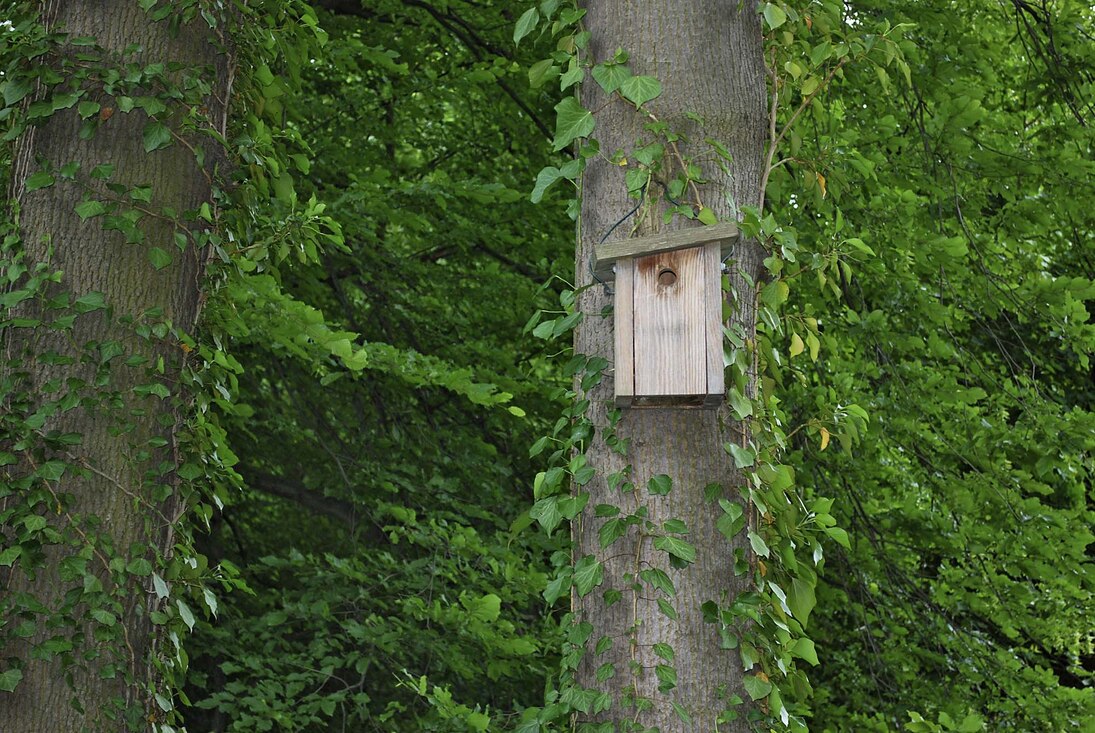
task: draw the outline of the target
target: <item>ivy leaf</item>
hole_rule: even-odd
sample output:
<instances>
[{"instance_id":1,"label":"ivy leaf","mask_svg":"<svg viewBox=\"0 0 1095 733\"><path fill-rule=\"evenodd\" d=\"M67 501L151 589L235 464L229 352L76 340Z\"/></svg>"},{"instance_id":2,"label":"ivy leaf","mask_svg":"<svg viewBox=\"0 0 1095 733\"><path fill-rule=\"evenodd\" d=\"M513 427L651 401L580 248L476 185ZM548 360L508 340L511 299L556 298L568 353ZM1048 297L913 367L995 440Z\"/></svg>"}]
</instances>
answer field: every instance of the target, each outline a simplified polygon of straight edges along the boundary
<instances>
[{"instance_id":1,"label":"ivy leaf","mask_svg":"<svg viewBox=\"0 0 1095 733\"><path fill-rule=\"evenodd\" d=\"M594 131L595 123L591 112L583 107L575 97L567 97L554 107L557 113L556 136L552 146L555 151L560 151L579 137L586 137Z\"/></svg>"},{"instance_id":2,"label":"ivy leaf","mask_svg":"<svg viewBox=\"0 0 1095 733\"><path fill-rule=\"evenodd\" d=\"M21 669L10 669L0 673L0 691L6 692L10 692L14 691L19 682L22 680L23 675Z\"/></svg>"},{"instance_id":3,"label":"ivy leaf","mask_svg":"<svg viewBox=\"0 0 1095 733\"><path fill-rule=\"evenodd\" d=\"M805 628L807 624L810 613L816 604L814 587L806 581L799 578L793 578L787 601L793 615Z\"/></svg>"},{"instance_id":4,"label":"ivy leaf","mask_svg":"<svg viewBox=\"0 0 1095 733\"><path fill-rule=\"evenodd\" d=\"M22 546L18 545L14 545L4 550L0 555L0 566L9 567L17 560L22 553Z\"/></svg>"},{"instance_id":5,"label":"ivy leaf","mask_svg":"<svg viewBox=\"0 0 1095 733\"><path fill-rule=\"evenodd\" d=\"M728 399L735 414L735 417L739 420L743 420L753 414L753 409L751 401L735 388L728 389Z\"/></svg>"},{"instance_id":6,"label":"ivy leaf","mask_svg":"<svg viewBox=\"0 0 1095 733\"><path fill-rule=\"evenodd\" d=\"M79 103L78 112L81 118L86 119L100 112L101 106L99 102L89 101L86 100Z\"/></svg>"},{"instance_id":7,"label":"ivy leaf","mask_svg":"<svg viewBox=\"0 0 1095 733\"><path fill-rule=\"evenodd\" d=\"M105 204L97 200L87 200L82 202L75 207L75 211L83 221L103 214L107 210Z\"/></svg>"},{"instance_id":8,"label":"ivy leaf","mask_svg":"<svg viewBox=\"0 0 1095 733\"><path fill-rule=\"evenodd\" d=\"M35 532L44 529L47 525L47 521L44 517L34 514L23 519L23 524L26 529L31 532Z\"/></svg>"},{"instance_id":9,"label":"ivy leaf","mask_svg":"<svg viewBox=\"0 0 1095 733\"><path fill-rule=\"evenodd\" d=\"M620 88L621 84L632 76L630 71L626 65L613 63L611 64L597 64L592 70L592 76L607 94L611 94Z\"/></svg>"},{"instance_id":10,"label":"ivy leaf","mask_svg":"<svg viewBox=\"0 0 1095 733\"><path fill-rule=\"evenodd\" d=\"M625 534L627 525L623 519L615 518L605 522L599 530L598 535L601 549L605 549Z\"/></svg>"},{"instance_id":11,"label":"ivy leaf","mask_svg":"<svg viewBox=\"0 0 1095 733\"><path fill-rule=\"evenodd\" d=\"M727 443L726 448L733 458L737 468L747 468L753 466L755 461L755 454L752 448L742 448L733 443Z\"/></svg>"},{"instance_id":12,"label":"ivy leaf","mask_svg":"<svg viewBox=\"0 0 1095 733\"><path fill-rule=\"evenodd\" d=\"M159 247L152 247L149 251L149 258L155 269L160 270L168 266L172 263L172 257L167 251Z\"/></svg>"},{"instance_id":13,"label":"ivy leaf","mask_svg":"<svg viewBox=\"0 0 1095 733\"><path fill-rule=\"evenodd\" d=\"M751 699L755 701L763 698L770 694L773 688L772 684L766 679L762 679L758 676L752 675L747 675L743 680L745 688Z\"/></svg>"},{"instance_id":14,"label":"ivy leaf","mask_svg":"<svg viewBox=\"0 0 1095 733\"><path fill-rule=\"evenodd\" d=\"M558 506L559 496L552 496L540 500L535 503L529 513L532 518L538 521L547 533L551 534L556 527L560 524L563 518Z\"/></svg>"},{"instance_id":15,"label":"ivy leaf","mask_svg":"<svg viewBox=\"0 0 1095 733\"><path fill-rule=\"evenodd\" d=\"M568 566L563 572L552 580L547 586L543 592L543 596L546 602L550 605L554 604L556 600L569 590L572 584L572 574L571 570Z\"/></svg>"},{"instance_id":16,"label":"ivy leaf","mask_svg":"<svg viewBox=\"0 0 1095 733\"><path fill-rule=\"evenodd\" d=\"M51 186L55 183L54 177L50 174L43 171L39 171L28 177L25 183L25 190L29 192L44 188Z\"/></svg>"},{"instance_id":17,"label":"ivy leaf","mask_svg":"<svg viewBox=\"0 0 1095 733\"><path fill-rule=\"evenodd\" d=\"M110 612L104 609L98 608L90 611L92 617L101 624L105 626L114 626L117 621L116 617Z\"/></svg>"},{"instance_id":18,"label":"ivy leaf","mask_svg":"<svg viewBox=\"0 0 1095 733\"><path fill-rule=\"evenodd\" d=\"M663 592L669 596L674 596L676 593L675 587L668 575L663 570L656 568L650 568L639 573L639 578L653 587Z\"/></svg>"},{"instance_id":19,"label":"ivy leaf","mask_svg":"<svg viewBox=\"0 0 1095 733\"><path fill-rule=\"evenodd\" d=\"M548 188L563 177L562 171L554 166L547 166L540 171L537 176L535 185L530 197L531 203L539 203L542 199L544 194Z\"/></svg>"},{"instance_id":20,"label":"ivy leaf","mask_svg":"<svg viewBox=\"0 0 1095 733\"><path fill-rule=\"evenodd\" d=\"M3 85L3 93L5 105L9 107L14 105L23 99L31 90L32 87L29 79L17 78L9 81Z\"/></svg>"},{"instance_id":21,"label":"ivy leaf","mask_svg":"<svg viewBox=\"0 0 1095 733\"><path fill-rule=\"evenodd\" d=\"M528 74L530 85L533 89L539 88L552 78L558 75L558 67L555 66L553 59L546 59L532 65L529 69Z\"/></svg>"},{"instance_id":22,"label":"ivy leaf","mask_svg":"<svg viewBox=\"0 0 1095 733\"><path fill-rule=\"evenodd\" d=\"M719 501L724 513L717 520L716 527L720 533L724 535L728 540L733 540L744 526L744 511L740 504L723 499Z\"/></svg>"},{"instance_id":23,"label":"ivy leaf","mask_svg":"<svg viewBox=\"0 0 1095 733\"><path fill-rule=\"evenodd\" d=\"M630 77L622 82L619 90L622 96L633 103L637 108L657 97L661 94L661 84L655 77L642 75Z\"/></svg>"},{"instance_id":24,"label":"ivy leaf","mask_svg":"<svg viewBox=\"0 0 1095 733\"><path fill-rule=\"evenodd\" d=\"M156 121L151 121L145 127L143 133L143 143L145 152L151 152L167 146L171 144L171 134L167 127L161 123Z\"/></svg>"},{"instance_id":25,"label":"ivy leaf","mask_svg":"<svg viewBox=\"0 0 1095 733\"><path fill-rule=\"evenodd\" d=\"M684 534L688 534L689 531L686 523L679 519L670 519L663 523L663 530L669 533Z\"/></svg>"},{"instance_id":26,"label":"ivy leaf","mask_svg":"<svg viewBox=\"0 0 1095 733\"><path fill-rule=\"evenodd\" d=\"M659 474L652 477L648 483L648 490L651 495L662 496L669 494L672 488L672 480L667 474Z\"/></svg>"},{"instance_id":27,"label":"ivy leaf","mask_svg":"<svg viewBox=\"0 0 1095 733\"><path fill-rule=\"evenodd\" d=\"M654 539L654 547L667 553L681 560L686 563L691 563L695 561L696 555L696 549L693 545L678 538L666 536L662 536Z\"/></svg>"},{"instance_id":28,"label":"ivy leaf","mask_svg":"<svg viewBox=\"0 0 1095 733\"><path fill-rule=\"evenodd\" d=\"M540 19L539 13L536 7L531 7L522 14L517 22L514 30L513 39L515 44L519 44L522 39L534 30Z\"/></svg>"},{"instance_id":29,"label":"ivy leaf","mask_svg":"<svg viewBox=\"0 0 1095 733\"><path fill-rule=\"evenodd\" d=\"M591 555L587 555L575 565L573 573L573 582L580 596L585 596L595 587L599 586L603 581L603 566Z\"/></svg>"}]
</instances>

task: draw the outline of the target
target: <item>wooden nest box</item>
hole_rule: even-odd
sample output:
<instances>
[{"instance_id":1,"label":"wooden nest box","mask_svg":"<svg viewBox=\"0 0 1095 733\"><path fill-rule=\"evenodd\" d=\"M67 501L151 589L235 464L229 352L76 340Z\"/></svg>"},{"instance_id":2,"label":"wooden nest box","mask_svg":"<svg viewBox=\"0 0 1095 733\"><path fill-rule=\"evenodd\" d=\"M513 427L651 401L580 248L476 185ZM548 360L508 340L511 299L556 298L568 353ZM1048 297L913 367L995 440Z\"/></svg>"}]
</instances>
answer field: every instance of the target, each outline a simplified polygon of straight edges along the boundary
<instances>
[{"instance_id":1,"label":"wooden nest box","mask_svg":"<svg viewBox=\"0 0 1095 733\"><path fill-rule=\"evenodd\" d=\"M596 246L594 272L603 282L615 280L615 403L622 407L685 407L716 408L725 398L722 321L721 262L738 237L737 226L731 222L603 243Z\"/></svg>"}]
</instances>

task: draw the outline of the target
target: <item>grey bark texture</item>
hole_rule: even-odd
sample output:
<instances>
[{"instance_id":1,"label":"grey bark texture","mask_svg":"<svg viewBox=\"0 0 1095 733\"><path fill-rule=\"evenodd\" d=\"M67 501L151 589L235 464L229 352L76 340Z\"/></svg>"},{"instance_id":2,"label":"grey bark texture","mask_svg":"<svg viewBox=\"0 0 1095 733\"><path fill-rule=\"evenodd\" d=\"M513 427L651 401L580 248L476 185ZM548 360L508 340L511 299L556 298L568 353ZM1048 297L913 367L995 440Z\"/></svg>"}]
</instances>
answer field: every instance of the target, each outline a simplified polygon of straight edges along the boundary
<instances>
[{"instance_id":1,"label":"grey bark texture","mask_svg":"<svg viewBox=\"0 0 1095 733\"><path fill-rule=\"evenodd\" d=\"M592 494L586 510L574 525L575 559L591 554L604 562L605 583L586 596L573 598L577 620L594 626L578 675L579 685L611 693L614 709L589 719L616 722L618 731L658 729L663 733L712 733L729 697L736 694L747 700L738 653L721 649L716 626L704 622L700 606L709 599L723 605L750 586L750 578L733 575L733 548L746 546L744 538L732 545L715 529L720 507L704 498L705 485L721 484L721 496L738 501L742 478L723 446L729 441L741 442L743 426L733 421L725 407L718 410L662 409L625 410L616 432L631 443L626 457L615 454L597 438L586 455L599 474L586 488ZM702 199L723 221L739 219L739 207L757 201L766 128L765 87L760 20L753 4L714 0L600 0L586 3L585 27L593 34L589 52L594 63L611 59L619 47L629 52L632 73L653 75L661 81L662 95L647 105L658 118L686 138L679 147L686 158L713 160L705 137L718 139L734 155L728 176L709 163L703 167L709 182L700 186ZM577 271L578 285L589 285L594 246L634 205L625 185L625 168L605 161L616 150L630 151L638 141L655 142L642 128L648 119L620 98L610 99L591 81L582 87L582 105L594 111L602 156L591 161L583 180ZM672 518L683 520L698 551L696 562L681 570L670 567L667 555L633 532L601 552L597 532L605 520L592 516L597 504L617 504L626 512L645 504L656 526ZM596 285L580 295L579 308L585 315L575 337L576 352L613 359L613 318L602 316L613 303L605 288ZM755 242L740 240L729 260L734 297L730 297L731 321L754 333L754 291L739 274L760 275L762 254ZM639 570L661 567L674 582L678 595L670 600L680 617L675 622L662 613L656 602L659 594L644 583L637 592L630 589ZM675 653L676 688L660 693L655 667L666 662L653 651L658 643L669 645ZM599 433L606 424L613 380L605 379L592 395L591 417ZM644 235L663 230L660 210L644 221L627 220L611 236ZM634 499L609 488L604 477L630 465ZM650 477L660 474L671 476L673 489L667 496L650 496L646 489ZM608 606L602 596L607 587L623 591L623 600ZM616 675L601 683L595 673L605 663L613 663ZM721 732L748 730L744 719L717 727ZM609 651L595 656L594 647L603 636L613 640ZM653 701L643 710L627 704L636 698ZM670 704L679 704L693 722L687 724ZM699 225L675 219L668 228ZM702 126L686 116L688 112L703 118ZM651 193L662 194L658 184L651 182Z\"/></svg>"},{"instance_id":2,"label":"grey bark texture","mask_svg":"<svg viewBox=\"0 0 1095 733\"><path fill-rule=\"evenodd\" d=\"M50 525L72 542L44 547L45 563L31 578L16 567L0 569L0 618L12 625L28 619L36 625L35 635L0 648L0 657L24 659L23 680L13 693L0 693L0 729L7 733L145 730L161 714L147 692L156 682L151 660L158 646L148 614L157 607L150 578L131 576L126 588L115 586L105 562L109 551L128 560L169 556L181 507L176 494L176 435L181 419L168 400L134 394L133 387L149 382L145 368L124 367L126 357L164 358L163 381L175 389L185 356L177 343L139 338L120 318L153 323L168 319L180 331L192 332L200 310L203 255L192 245L180 252L174 241L175 224L150 215L140 221L145 241L129 244L120 232L103 230L101 218L82 220L73 210L87 192L109 200L103 183L87 176L96 165L108 163L116 167L111 182L152 187L151 211L170 207L183 216L211 199L211 180L190 149L179 143L147 154L141 137L148 118L142 111L118 112L116 99L93 87L86 97L113 111L90 140L79 140L80 119L76 107L57 111L44 125L28 128L16 145L9 195L18 204L20 231L28 263L47 262L64 277L53 289L76 298L91 292L103 293L110 310L80 315L69 333L27 328L0 334L0 378L14 379L43 401L60 396L44 388L52 380L96 399L50 417L39 432L82 433L82 443L50 456L84 468L78 477L72 469L51 487L59 500L42 510ZM92 37L115 59L135 43L142 49L125 60L142 64L180 62L213 78L214 96L207 100L210 121L223 133L229 86L228 61L202 18L171 30L169 21L153 22L135 1L50 0L39 7L47 27L74 37ZM86 568L122 600L118 621L125 634L112 650L95 639L96 625L78 596L83 580L66 577L60 562L93 545ZM87 343L120 342L125 353L109 363L109 386L93 389L72 380L95 384L100 366L78 361ZM26 192L25 179L45 163L56 168L75 161L81 165L76 181L58 180L52 187ZM41 660L29 651L48 638L71 640L75 651ZM156 271L148 257L153 245L173 254L173 263ZM189 139L207 150L206 169L218 158L210 137ZM28 593L48 610L35 614L14 599ZM64 366L40 358L51 352L78 360ZM43 313L33 302L16 315L36 317ZM180 116L168 111L161 119L175 129ZM7 469L9 478L31 467L24 463ZM24 500L18 495L0 499L0 513L8 502ZM164 439L166 446L148 448L153 439ZM183 225L195 229L201 224L190 218Z\"/></svg>"}]
</instances>

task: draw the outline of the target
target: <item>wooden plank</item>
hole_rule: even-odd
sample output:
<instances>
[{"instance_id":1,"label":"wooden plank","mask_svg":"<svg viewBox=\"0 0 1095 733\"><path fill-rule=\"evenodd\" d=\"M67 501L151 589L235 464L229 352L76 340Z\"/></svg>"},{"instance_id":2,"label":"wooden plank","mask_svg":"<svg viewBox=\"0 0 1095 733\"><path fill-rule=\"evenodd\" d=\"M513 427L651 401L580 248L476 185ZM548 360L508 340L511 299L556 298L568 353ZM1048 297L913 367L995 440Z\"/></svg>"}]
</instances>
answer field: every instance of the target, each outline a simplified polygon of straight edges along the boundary
<instances>
[{"instance_id":1,"label":"wooden plank","mask_svg":"<svg viewBox=\"0 0 1095 733\"><path fill-rule=\"evenodd\" d=\"M723 401L725 392L722 320L722 311L723 295L721 285L721 249L717 241L704 246L704 274L706 309L704 320L705 327L707 386L704 407L714 407Z\"/></svg>"},{"instance_id":2,"label":"wooden plank","mask_svg":"<svg viewBox=\"0 0 1095 733\"><path fill-rule=\"evenodd\" d=\"M717 241L721 243L724 257L740 236L735 222L722 222L711 226L692 227L643 237L622 239L596 244L594 273L597 277L606 282L616 278L612 265L621 258L644 256L694 247Z\"/></svg>"},{"instance_id":3,"label":"wooden plank","mask_svg":"<svg viewBox=\"0 0 1095 733\"><path fill-rule=\"evenodd\" d=\"M617 268L621 275L616 284L614 300L614 376L616 405L623 407L631 405L635 394L634 383L635 368L634 327L633 316L634 306L632 270L635 262L630 258L617 260Z\"/></svg>"},{"instance_id":4,"label":"wooden plank","mask_svg":"<svg viewBox=\"0 0 1095 733\"><path fill-rule=\"evenodd\" d=\"M644 397L705 395L707 390L706 319L704 248L696 247L690 249L668 251L633 259L633 277L618 277L617 288L626 278L634 281L634 394Z\"/></svg>"}]
</instances>

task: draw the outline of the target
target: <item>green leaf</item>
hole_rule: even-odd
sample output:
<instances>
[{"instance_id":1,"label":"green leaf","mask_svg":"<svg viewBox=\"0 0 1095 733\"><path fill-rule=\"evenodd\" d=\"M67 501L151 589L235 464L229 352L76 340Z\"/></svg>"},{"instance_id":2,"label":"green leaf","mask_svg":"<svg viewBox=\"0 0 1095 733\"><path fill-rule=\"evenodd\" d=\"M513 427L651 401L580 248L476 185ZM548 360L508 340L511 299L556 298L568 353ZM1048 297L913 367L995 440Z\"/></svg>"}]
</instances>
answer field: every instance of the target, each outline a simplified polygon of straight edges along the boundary
<instances>
[{"instance_id":1,"label":"green leaf","mask_svg":"<svg viewBox=\"0 0 1095 733\"><path fill-rule=\"evenodd\" d=\"M784 24L787 20L787 15L779 6L773 3L767 3L764 8L763 13L765 19L770 29L775 29Z\"/></svg>"},{"instance_id":2,"label":"green leaf","mask_svg":"<svg viewBox=\"0 0 1095 733\"><path fill-rule=\"evenodd\" d=\"M557 113L556 134L553 144L553 149L557 151L561 150L578 138L590 136L596 126L591 112L583 107L575 97L571 96L566 98L554 107Z\"/></svg>"},{"instance_id":3,"label":"green leaf","mask_svg":"<svg viewBox=\"0 0 1095 733\"><path fill-rule=\"evenodd\" d=\"M667 474L659 474L652 477L648 483L648 490L651 495L662 496L669 494L672 488L672 480Z\"/></svg>"},{"instance_id":4,"label":"green leaf","mask_svg":"<svg viewBox=\"0 0 1095 733\"><path fill-rule=\"evenodd\" d=\"M591 555L586 555L575 565L573 573L573 582L580 596L585 596L594 588L600 585L603 581L603 565Z\"/></svg>"},{"instance_id":5,"label":"green leaf","mask_svg":"<svg viewBox=\"0 0 1095 733\"><path fill-rule=\"evenodd\" d=\"M533 64L529 69L528 75L530 86L534 89L540 88L552 78L558 74L558 67L554 65L554 60L549 58Z\"/></svg>"},{"instance_id":6,"label":"green leaf","mask_svg":"<svg viewBox=\"0 0 1095 733\"><path fill-rule=\"evenodd\" d=\"M697 217L701 223L710 226L718 223L717 217L711 208L703 207L697 215Z\"/></svg>"},{"instance_id":7,"label":"green leaf","mask_svg":"<svg viewBox=\"0 0 1095 733\"><path fill-rule=\"evenodd\" d=\"M513 39L516 45L526 36L534 30L540 19L539 13L536 7L532 7L525 11L520 17L516 24L513 35Z\"/></svg>"},{"instance_id":8,"label":"green leaf","mask_svg":"<svg viewBox=\"0 0 1095 733\"><path fill-rule=\"evenodd\" d=\"M149 251L149 258L153 266L157 270L161 270L168 266L172 263L172 257L167 251L159 247L152 247Z\"/></svg>"},{"instance_id":9,"label":"green leaf","mask_svg":"<svg viewBox=\"0 0 1095 733\"><path fill-rule=\"evenodd\" d=\"M601 549L605 549L625 534L627 530L627 524L623 519L615 518L607 521L601 526L598 532L599 542Z\"/></svg>"},{"instance_id":10,"label":"green leaf","mask_svg":"<svg viewBox=\"0 0 1095 733\"><path fill-rule=\"evenodd\" d=\"M5 105L11 107L23 99L32 90L32 85L29 79L17 78L7 82L3 86L3 93Z\"/></svg>"},{"instance_id":11,"label":"green leaf","mask_svg":"<svg viewBox=\"0 0 1095 733\"><path fill-rule=\"evenodd\" d=\"M466 598L461 600L472 618L488 623L496 621L500 614L501 599L498 595L491 593L476 599L469 600Z\"/></svg>"},{"instance_id":12,"label":"green leaf","mask_svg":"<svg viewBox=\"0 0 1095 733\"><path fill-rule=\"evenodd\" d=\"M592 70L592 75L594 79L606 93L611 94L620 88L621 84L632 76L628 67L623 64L609 63L595 65Z\"/></svg>"},{"instance_id":13,"label":"green leaf","mask_svg":"<svg viewBox=\"0 0 1095 733\"><path fill-rule=\"evenodd\" d=\"M34 532L44 529L47 525L47 520L41 516L36 514L23 518L23 526L29 531Z\"/></svg>"},{"instance_id":14,"label":"green leaf","mask_svg":"<svg viewBox=\"0 0 1095 733\"><path fill-rule=\"evenodd\" d=\"M153 120L146 125L143 132L143 143L145 152L151 152L167 146L171 144L171 134L167 127L161 123Z\"/></svg>"},{"instance_id":15,"label":"green leaf","mask_svg":"<svg viewBox=\"0 0 1095 733\"><path fill-rule=\"evenodd\" d=\"M101 608L91 609L90 616L104 626L113 626L116 624L117 620L113 613Z\"/></svg>"},{"instance_id":16,"label":"green leaf","mask_svg":"<svg viewBox=\"0 0 1095 733\"><path fill-rule=\"evenodd\" d=\"M837 541L841 545L847 549L851 549L848 533L844 529L837 527L830 527L825 529L825 533L830 537Z\"/></svg>"},{"instance_id":17,"label":"green leaf","mask_svg":"<svg viewBox=\"0 0 1095 733\"><path fill-rule=\"evenodd\" d=\"M49 481L56 481L61 479L67 469L67 465L62 461L54 460L50 460L41 465L37 471L38 476Z\"/></svg>"},{"instance_id":18,"label":"green leaf","mask_svg":"<svg viewBox=\"0 0 1095 733\"><path fill-rule=\"evenodd\" d=\"M671 666L658 663L655 667L655 675L659 682L659 691L666 692L676 687L678 678L676 670Z\"/></svg>"},{"instance_id":19,"label":"green leaf","mask_svg":"<svg viewBox=\"0 0 1095 733\"><path fill-rule=\"evenodd\" d=\"M809 616L816 603L814 587L806 581L799 578L794 578L788 594L788 604L794 617L799 620L803 627L807 625Z\"/></svg>"},{"instance_id":20,"label":"green leaf","mask_svg":"<svg viewBox=\"0 0 1095 733\"><path fill-rule=\"evenodd\" d=\"M157 574L153 573L152 577L154 590L158 599L163 599L169 596L169 589L165 581Z\"/></svg>"},{"instance_id":21,"label":"green leaf","mask_svg":"<svg viewBox=\"0 0 1095 733\"><path fill-rule=\"evenodd\" d=\"M7 692L13 692L23 677L23 672L19 669L8 669L0 674L0 691Z\"/></svg>"},{"instance_id":22,"label":"green leaf","mask_svg":"<svg viewBox=\"0 0 1095 733\"><path fill-rule=\"evenodd\" d=\"M733 458L736 467L740 469L744 468L753 467L755 460L755 451L751 448L742 448L733 443L727 443L726 448Z\"/></svg>"},{"instance_id":23,"label":"green leaf","mask_svg":"<svg viewBox=\"0 0 1095 733\"><path fill-rule=\"evenodd\" d=\"M551 496L535 502L529 513L532 518L539 522L547 533L551 534L556 527L560 524L563 518L558 506L559 496Z\"/></svg>"},{"instance_id":24,"label":"green leaf","mask_svg":"<svg viewBox=\"0 0 1095 733\"><path fill-rule=\"evenodd\" d=\"M756 554L765 557L770 557L770 550L766 542L761 536L754 532L749 532L748 537L753 550Z\"/></svg>"},{"instance_id":25,"label":"green leaf","mask_svg":"<svg viewBox=\"0 0 1095 733\"><path fill-rule=\"evenodd\" d=\"M743 680L745 688L751 699L755 701L763 698L770 694L773 688L770 682L755 675L746 675Z\"/></svg>"},{"instance_id":26,"label":"green leaf","mask_svg":"<svg viewBox=\"0 0 1095 733\"><path fill-rule=\"evenodd\" d=\"M736 388L730 388L728 391L728 399L735 414L736 419L743 420L753 414L753 409L752 402L746 397Z\"/></svg>"},{"instance_id":27,"label":"green leaf","mask_svg":"<svg viewBox=\"0 0 1095 733\"><path fill-rule=\"evenodd\" d=\"M535 185L530 196L531 203L539 203L542 199L544 194L548 188L563 177L562 172L557 168L553 166L547 166L540 171L537 176Z\"/></svg>"},{"instance_id":28,"label":"green leaf","mask_svg":"<svg viewBox=\"0 0 1095 733\"><path fill-rule=\"evenodd\" d=\"M662 570L658 568L650 568L639 572L639 578L650 585L654 588L660 590L669 596L673 596L677 593L675 587L669 576Z\"/></svg>"},{"instance_id":29,"label":"green leaf","mask_svg":"<svg viewBox=\"0 0 1095 733\"><path fill-rule=\"evenodd\" d=\"M189 630L193 631L195 622L195 618L192 612L183 600L179 599L176 603L180 617L187 626Z\"/></svg>"},{"instance_id":30,"label":"green leaf","mask_svg":"<svg viewBox=\"0 0 1095 733\"><path fill-rule=\"evenodd\" d=\"M152 565L146 558L136 558L128 563L126 566L126 572L142 577L146 577L152 574Z\"/></svg>"},{"instance_id":31,"label":"green leaf","mask_svg":"<svg viewBox=\"0 0 1095 733\"><path fill-rule=\"evenodd\" d=\"M806 638L800 638L791 646L790 651L792 656L803 659L813 666L819 665L819 663L814 642Z\"/></svg>"},{"instance_id":32,"label":"green leaf","mask_svg":"<svg viewBox=\"0 0 1095 733\"><path fill-rule=\"evenodd\" d=\"M25 184L25 190L29 192L45 188L52 186L55 182L54 176L44 171L38 171L27 178Z\"/></svg>"},{"instance_id":33,"label":"green leaf","mask_svg":"<svg viewBox=\"0 0 1095 733\"><path fill-rule=\"evenodd\" d=\"M22 553L22 546L18 545L14 545L5 549L0 555L0 566L9 567L17 560Z\"/></svg>"},{"instance_id":34,"label":"green leaf","mask_svg":"<svg viewBox=\"0 0 1095 733\"><path fill-rule=\"evenodd\" d=\"M678 538L666 536L655 537L653 544L656 549L663 551L687 563L691 563L695 561L696 555L696 549L693 545Z\"/></svg>"},{"instance_id":35,"label":"green leaf","mask_svg":"<svg viewBox=\"0 0 1095 733\"><path fill-rule=\"evenodd\" d=\"M663 523L663 530L668 533L687 534L689 531L686 523L679 519L670 519Z\"/></svg>"},{"instance_id":36,"label":"green leaf","mask_svg":"<svg viewBox=\"0 0 1095 733\"><path fill-rule=\"evenodd\" d=\"M101 106L98 102L90 101L85 100L79 103L78 112L81 118L86 119L100 112Z\"/></svg>"},{"instance_id":37,"label":"green leaf","mask_svg":"<svg viewBox=\"0 0 1095 733\"><path fill-rule=\"evenodd\" d=\"M641 75L627 78L621 82L619 91L622 96L633 103L637 108L661 94L661 83L654 77Z\"/></svg>"},{"instance_id":38,"label":"green leaf","mask_svg":"<svg viewBox=\"0 0 1095 733\"><path fill-rule=\"evenodd\" d=\"M733 540L744 526L744 511L740 505L725 499L720 499L719 503L723 511L716 524L717 529L729 540Z\"/></svg>"},{"instance_id":39,"label":"green leaf","mask_svg":"<svg viewBox=\"0 0 1095 733\"><path fill-rule=\"evenodd\" d=\"M86 200L76 205L75 210L82 220L86 220L101 215L107 211L106 205L102 202L97 200Z\"/></svg>"}]
</instances>

